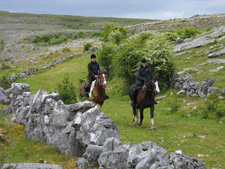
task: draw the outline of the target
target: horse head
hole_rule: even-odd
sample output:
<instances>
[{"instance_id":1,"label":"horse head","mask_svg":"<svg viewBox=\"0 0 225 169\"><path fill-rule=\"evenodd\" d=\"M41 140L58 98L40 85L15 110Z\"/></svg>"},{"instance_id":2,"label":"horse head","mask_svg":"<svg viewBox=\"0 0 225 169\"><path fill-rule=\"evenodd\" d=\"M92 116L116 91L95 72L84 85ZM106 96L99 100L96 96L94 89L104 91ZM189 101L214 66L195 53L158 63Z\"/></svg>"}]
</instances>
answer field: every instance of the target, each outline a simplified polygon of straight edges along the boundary
<instances>
[{"instance_id":1,"label":"horse head","mask_svg":"<svg viewBox=\"0 0 225 169\"><path fill-rule=\"evenodd\" d=\"M160 94L160 90L158 84L158 76L156 75L152 76L154 75L152 75L148 77L145 82L146 85L149 90L154 92L158 94L159 92Z\"/></svg>"},{"instance_id":2,"label":"horse head","mask_svg":"<svg viewBox=\"0 0 225 169\"><path fill-rule=\"evenodd\" d=\"M106 71L101 71L103 72L99 71L98 70L97 81L103 88L106 88L108 86L107 82L107 78Z\"/></svg>"}]
</instances>

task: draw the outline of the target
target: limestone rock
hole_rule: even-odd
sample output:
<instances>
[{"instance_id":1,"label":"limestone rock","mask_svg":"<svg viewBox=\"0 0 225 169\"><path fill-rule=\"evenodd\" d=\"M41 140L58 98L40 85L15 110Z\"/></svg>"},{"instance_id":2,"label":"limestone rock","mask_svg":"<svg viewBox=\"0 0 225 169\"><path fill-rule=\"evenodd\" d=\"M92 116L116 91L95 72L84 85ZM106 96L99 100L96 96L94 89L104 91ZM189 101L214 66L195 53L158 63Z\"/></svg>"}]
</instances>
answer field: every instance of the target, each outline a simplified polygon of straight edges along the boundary
<instances>
[{"instance_id":1,"label":"limestone rock","mask_svg":"<svg viewBox=\"0 0 225 169\"><path fill-rule=\"evenodd\" d=\"M200 169L204 169L206 168L204 163L202 161L190 156L176 153L171 153L169 157L168 163L167 164L167 168L170 169L193 169L195 168Z\"/></svg>"}]
</instances>

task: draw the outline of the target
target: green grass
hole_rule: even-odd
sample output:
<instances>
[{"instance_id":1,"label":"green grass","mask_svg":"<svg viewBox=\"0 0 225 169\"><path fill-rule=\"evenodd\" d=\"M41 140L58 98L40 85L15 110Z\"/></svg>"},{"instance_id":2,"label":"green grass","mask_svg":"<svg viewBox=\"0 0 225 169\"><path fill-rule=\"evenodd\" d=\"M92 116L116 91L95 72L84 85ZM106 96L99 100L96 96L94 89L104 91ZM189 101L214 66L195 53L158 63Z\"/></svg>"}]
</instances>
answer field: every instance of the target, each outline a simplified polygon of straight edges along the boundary
<instances>
[{"instance_id":1,"label":"green grass","mask_svg":"<svg viewBox=\"0 0 225 169\"><path fill-rule=\"evenodd\" d=\"M70 157L67 155L60 154L57 150L46 145L45 144L38 141L33 140L29 140L25 137L24 130L24 126L12 123L11 125L7 124L4 120L4 118L10 119L11 117L12 116L0 114L0 133L4 135L5 139L4 143L0 142L1 153L2 152L2 148L4 148L8 155L8 156L5 160L4 158L4 163L10 163L8 162L19 163L41 163L46 160L48 164L57 164L61 166L66 169L74 168L74 161L78 160L77 159L76 157ZM2 146L3 143L3 147Z\"/></svg>"}]
</instances>

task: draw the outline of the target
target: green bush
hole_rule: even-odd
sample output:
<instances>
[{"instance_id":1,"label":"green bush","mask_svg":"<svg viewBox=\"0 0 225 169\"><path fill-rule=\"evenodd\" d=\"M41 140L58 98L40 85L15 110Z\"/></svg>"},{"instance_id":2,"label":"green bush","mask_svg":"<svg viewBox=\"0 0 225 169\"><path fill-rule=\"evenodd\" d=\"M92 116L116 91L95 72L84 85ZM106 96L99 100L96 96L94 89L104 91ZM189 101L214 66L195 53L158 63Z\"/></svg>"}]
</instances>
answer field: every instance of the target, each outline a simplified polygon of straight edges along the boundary
<instances>
[{"instance_id":1,"label":"green bush","mask_svg":"<svg viewBox=\"0 0 225 169\"><path fill-rule=\"evenodd\" d=\"M98 37L102 37L102 32L100 31L96 31L91 34L91 38Z\"/></svg>"},{"instance_id":2,"label":"green bush","mask_svg":"<svg viewBox=\"0 0 225 169\"><path fill-rule=\"evenodd\" d=\"M4 76L0 78L0 87L4 88L2 89L6 89L10 88L12 83L16 81L9 79L9 77L5 76Z\"/></svg>"},{"instance_id":3,"label":"green bush","mask_svg":"<svg viewBox=\"0 0 225 169\"><path fill-rule=\"evenodd\" d=\"M196 28L184 28L176 30L176 33L183 39L194 37L196 35L202 33L202 31Z\"/></svg>"},{"instance_id":4,"label":"green bush","mask_svg":"<svg viewBox=\"0 0 225 169\"><path fill-rule=\"evenodd\" d=\"M81 38L85 37L85 34L82 32L78 32L78 34L77 34L79 38Z\"/></svg>"},{"instance_id":5,"label":"green bush","mask_svg":"<svg viewBox=\"0 0 225 169\"><path fill-rule=\"evenodd\" d=\"M62 52L65 53L70 51L71 50L67 47L66 47L62 49Z\"/></svg>"},{"instance_id":6,"label":"green bush","mask_svg":"<svg viewBox=\"0 0 225 169\"><path fill-rule=\"evenodd\" d=\"M103 38L101 39L105 42L112 42L118 44L123 40L126 39L127 33L127 29L122 27L116 26L112 24L106 24L102 33Z\"/></svg>"},{"instance_id":7,"label":"green bush","mask_svg":"<svg viewBox=\"0 0 225 169\"><path fill-rule=\"evenodd\" d=\"M89 50L92 46L92 45L90 42L86 42L83 44L84 48L84 52Z\"/></svg>"},{"instance_id":8,"label":"green bush","mask_svg":"<svg viewBox=\"0 0 225 169\"><path fill-rule=\"evenodd\" d=\"M1 65L1 70L5 70L10 68L10 66L6 65L4 61Z\"/></svg>"},{"instance_id":9,"label":"green bush","mask_svg":"<svg viewBox=\"0 0 225 169\"><path fill-rule=\"evenodd\" d=\"M62 40L58 39L51 39L49 43L50 45L54 45L62 43Z\"/></svg>"},{"instance_id":10,"label":"green bush","mask_svg":"<svg viewBox=\"0 0 225 169\"><path fill-rule=\"evenodd\" d=\"M173 32L166 32L165 34L164 32L164 37L165 35L166 39L172 42L176 42L176 41L179 36L177 33Z\"/></svg>"},{"instance_id":11,"label":"green bush","mask_svg":"<svg viewBox=\"0 0 225 169\"><path fill-rule=\"evenodd\" d=\"M102 67L106 70L107 74L110 75L113 73L112 61L114 57L115 57L117 53L116 49L116 45L112 43L103 43L101 48L97 51L98 59L98 61Z\"/></svg>"},{"instance_id":12,"label":"green bush","mask_svg":"<svg viewBox=\"0 0 225 169\"><path fill-rule=\"evenodd\" d=\"M74 84L70 81L69 77L68 76L64 78L61 82L57 84L57 90L59 93L63 102L66 104L71 104L77 102L76 88Z\"/></svg>"}]
</instances>

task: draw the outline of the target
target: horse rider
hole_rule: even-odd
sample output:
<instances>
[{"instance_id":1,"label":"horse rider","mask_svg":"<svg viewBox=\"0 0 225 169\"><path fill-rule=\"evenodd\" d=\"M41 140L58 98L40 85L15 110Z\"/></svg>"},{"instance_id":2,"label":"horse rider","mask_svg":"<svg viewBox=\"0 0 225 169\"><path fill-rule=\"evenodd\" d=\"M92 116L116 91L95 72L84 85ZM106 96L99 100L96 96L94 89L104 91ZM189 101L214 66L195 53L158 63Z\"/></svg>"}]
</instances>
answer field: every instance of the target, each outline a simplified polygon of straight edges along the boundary
<instances>
[{"instance_id":1,"label":"horse rider","mask_svg":"<svg viewBox=\"0 0 225 169\"><path fill-rule=\"evenodd\" d=\"M91 61L88 65L88 71L89 73L87 77L87 83L84 88L86 88L84 89L88 92L90 92L90 89L93 81L97 78L98 72L99 70L100 72L100 67L96 60L96 56L97 55L93 54L91 56ZM106 94L106 99L110 98L107 95Z\"/></svg>"},{"instance_id":2,"label":"horse rider","mask_svg":"<svg viewBox=\"0 0 225 169\"><path fill-rule=\"evenodd\" d=\"M141 64L137 71L136 76L136 82L132 88L131 91L131 106L133 106L136 101L137 96L138 92L144 83L146 79L150 76L152 76L152 73L149 66L147 66L146 61L147 63L146 59L142 59L141 62ZM156 100L155 103L156 104L157 104Z\"/></svg>"}]
</instances>

